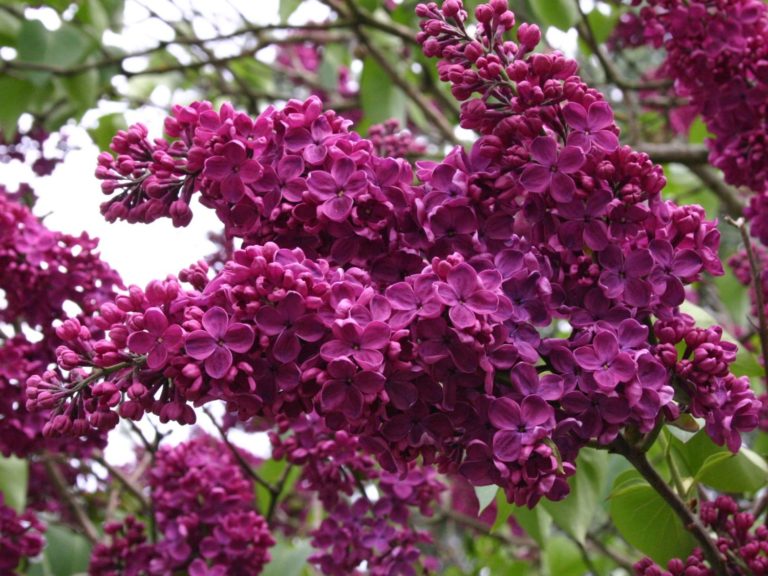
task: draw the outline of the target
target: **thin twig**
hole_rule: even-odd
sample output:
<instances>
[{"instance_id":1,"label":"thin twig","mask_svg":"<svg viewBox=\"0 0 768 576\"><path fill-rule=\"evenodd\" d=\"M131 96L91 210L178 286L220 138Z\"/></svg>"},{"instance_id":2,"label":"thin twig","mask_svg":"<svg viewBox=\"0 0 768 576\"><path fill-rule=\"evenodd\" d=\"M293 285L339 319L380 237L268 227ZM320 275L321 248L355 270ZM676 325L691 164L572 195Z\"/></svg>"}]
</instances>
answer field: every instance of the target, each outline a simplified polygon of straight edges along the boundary
<instances>
[{"instance_id":1,"label":"thin twig","mask_svg":"<svg viewBox=\"0 0 768 576\"><path fill-rule=\"evenodd\" d=\"M227 436L226 432L221 426L207 407L202 409L217 430L222 440L231 452L243 470L257 483L274 495L277 491L277 488L259 476L248 461L244 457L241 451L235 446L231 442Z\"/></svg>"},{"instance_id":2,"label":"thin twig","mask_svg":"<svg viewBox=\"0 0 768 576\"><path fill-rule=\"evenodd\" d=\"M687 167L706 186L721 200L729 215L734 218L738 218L743 214L744 206L744 201L737 190L729 185L720 177L716 171L706 164L692 164Z\"/></svg>"},{"instance_id":3,"label":"thin twig","mask_svg":"<svg viewBox=\"0 0 768 576\"><path fill-rule=\"evenodd\" d=\"M647 460L646 454L630 444L623 436L619 435L610 446L611 450L625 457L645 479L648 483L664 500L682 521L684 527L697 539L712 570L718 576L727 576L726 568L722 558L714 542L697 516L693 514L686 504L664 480Z\"/></svg>"},{"instance_id":4,"label":"thin twig","mask_svg":"<svg viewBox=\"0 0 768 576\"><path fill-rule=\"evenodd\" d=\"M94 458L97 462L106 468L110 475L116 479L121 484L136 498L144 509L148 509L150 504L143 491L134 481L119 469L113 466L100 454L95 454Z\"/></svg>"},{"instance_id":5,"label":"thin twig","mask_svg":"<svg viewBox=\"0 0 768 576\"><path fill-rule=\"evenodd\" d=\"M751 277L758 317L759 327L759 336L761 347L763 366L768 360L768 321L766 317L765 305L760 266L755 255L745 220L742 216L736 220L727 216L725 220L733 225L739 230L745 249L750 267Z\"/></svg>"},{"instance_id":6,"label":"thin twig","mask_svg":"<svg viewBox=\"0 0 768 576\"><path fill-rule=\"evenodd\" d=\"M668 163L673 162L688 165L706 164L708 160L708 149L703 145L679 143L672 142L663 144L657 143L641 142L636 144L636 149L649 155L656 163Z\"/></svg>"},{"instance_id":7,"label":"thin twig","mask_svg":"<svg viewBox=\"0 0 768 576\"><path fill-rule=\"evenodd\" d=\"M591 534L586 534L586 542L602 554L608 557L618 565L626 570L630 574L634 572L634 567L633 562L624 557L616 551L610 548L598 538Z\"/></svg>"},{"instance_id":8,"label":"thin twig","mask_svg":"<svg viewBox=\"0 0 768 576\"><path fill-rule=\"evenodd\" d=\"M76 521L85 536L91 544L97 543L99 539L99 533L81 504L71 490L60 468L50 455L44 455L43 462L45 468L48 475L61 497L67 504L73 513Z\"/></svg>"},{"instance_id":9,"label":"thin twig","mask_svg":"<svg viewBox=\"0 0 768 576\"><path fill-rule=\"evenodd\" d=\"M346 5L352 17L353 30L361 43L367 50L370 55L391 79L393 83L401 89L415 104L424 114L429 121L435 126L445 140L453 144L458 144L459 142L454 133L453 128L446 119L417 88L400 74L381 50L372 43L360 24L366 18L353 0L346 0ZM335 1L329 2L337 11L341 10L340 5Z\"/></svg>"},{"instance_id":10,"label":"thin twig","mask_svg":"<svg viewBox=\"0 0 768 576\"><path fill-rule=\"evenodd\" d=\"M289 476L293 470L293 465L286 462L286 465L281 475L276 484L274 492L271 492L271 498L265 518L266 522L270 522L275 512L281 495L286 485Z\"/></svg>"}]
</instances>

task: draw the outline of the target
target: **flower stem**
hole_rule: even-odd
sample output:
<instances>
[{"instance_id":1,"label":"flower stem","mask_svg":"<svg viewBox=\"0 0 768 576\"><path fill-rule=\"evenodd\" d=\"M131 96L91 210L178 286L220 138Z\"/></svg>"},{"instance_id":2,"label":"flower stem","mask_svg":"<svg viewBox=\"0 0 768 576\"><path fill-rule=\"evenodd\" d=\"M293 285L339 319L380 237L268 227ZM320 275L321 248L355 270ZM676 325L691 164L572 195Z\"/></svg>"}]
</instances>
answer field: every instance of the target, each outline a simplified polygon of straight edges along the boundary
<instances>
[{"instance_id":1,"label":"flower stem","mask_svg":"<svg viewBox=\"0 0 768 576\"><path fill-rule=\"evenodd\" d=\"M709 563L714 574L718 576L728 576L726 566L714 542L709 535L706 529L697 516L692 513L690 509L653 467L646 458L646 454L628 442L620 434L611 445L611 450L625 457L635 468L648 483L669 505L682 521L686 529L691 532L698 541L706 558Z\"/></svg>"}]
</instances>

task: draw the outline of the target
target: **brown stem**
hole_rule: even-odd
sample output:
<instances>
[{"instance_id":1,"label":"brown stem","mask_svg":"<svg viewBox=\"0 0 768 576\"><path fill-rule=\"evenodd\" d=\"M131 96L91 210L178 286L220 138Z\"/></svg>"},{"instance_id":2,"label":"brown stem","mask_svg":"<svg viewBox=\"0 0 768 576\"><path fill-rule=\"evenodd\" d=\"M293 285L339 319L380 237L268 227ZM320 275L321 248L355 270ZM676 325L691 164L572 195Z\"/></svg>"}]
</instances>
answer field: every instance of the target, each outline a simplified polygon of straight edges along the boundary
<instances>
[{"instance_id":1,"label":"brown stem","mask_svg":"<svg viewBox=\"0 0 768 576\"><path fill-rule=\"evenodd\" d=\"M43 463L47 473L57 491L72 511L76 521L85 536L91 544L97 543L99 539L99 534L82 505L78 500L76 496L71 490L60 468L50 455L46 454L43 458Z\"/></svg>"},{"instance_id":2,"label":"brown stem","mask_svg":"<svg viewBox=\"0 0 768 576\"><path fill-rule=\"evenodd\" d=\"M235 458L242 469L257 483L264 487L268 492L274 496L277 492L277 488L265 480L256 472L248 461L244 457L241 451L231 443L225 431L207 407L202 409L217 430L222 440Z\"/></svg>"},{"instance_id":3,"label":"brown stem","mask_svg":"<svg viewBox=\"0 0 768 576\"><path fill-rule=\"evenodd\" d=\"M587 534L586 538L586 542L592 547L605 556L606 556L612 560L618 565L626 570L631 575L634 571L633 562L626 558L616 551L609 547L598 538L591 534Z\"/></svg>"},{"instance_id":4,"label":"brown stem","mask_svg":"<svg viewBox=\"0 0 768 576\"><path fill-rule=\"evenodd\" d=\"M697 516L693 514L688 507L656 471L646 458L646 454L630 444L623 436L619 435L611 445L613 451L625 457L645 479L648 483L665 501L681 520L685 528L697 539L712 570L718 576L728 576L726 566L714 542L709 535L706 529Z\"/></svg>"},{"instance_id":5,"label":"brown stem","mask_svg":"<svg viewBox=\"0 0 768 576\"><path fill-rule=\"evenodd\" d=\"M738 190L728 185L719 175L716 171L706 164L693 164L688 166L688 169L721 200L729 215L734 218L738 218L743 214L744 206L744 201L739 194Z\"/></svg>"},{"instance_id":6,"label":"brown stem","mask_svg":"<svg viewBox=\"0 0 768 576\"><path fill-rule=\"evenodd\" d=\"M369 37L360 24L367 18L353 0L346 0L347 9L352 17L352 24L355 34L360 42L367 50L370 55L385 72L396 86L400 88L416 105L424 114L429 121L437 128L443 139L453 144L458 144L459 142L450 123L414 85L406 80L395 68L384 53L370 41ZM335 0L328 3L339 13L343 9Z\"/></svg>"},{"instance_id":7,"label":"brown stem","mask_svg":"<svg viewBox=\"0 0 768 576\"><path fill-rule=\"evenodd\" d=\"M144 509L148 509L150 504L143 491L134 481L119 469L113 466L100 454L96 454L93 459L106 468L110 475L116 479L121 484L136 498Z\"/></svg>"},{"instance_id":8,"label":"brown stem","mask_svg":"<svg viewBox=\"0 0 768 576\"><path fill-rule=\"evenodd\" d=\"M708 160L708 149L703 145L697 145L682 143L655 143L643 142L637 144L636 148L640 151L648 154L656 163L668 163L673 162L687 165L706 164Z\"/></svg>"},{"instance_id":9,"label":"brown stem","mask_svg":"<svg viewBox=\"0 0 768 576\"><path fill-rule=\"evenodd\" d=\"M740 232L750 266L750 270L752 285L754 291L758 317L759 327L759 336L761 347L763 366L768 362L768 321L766 317L765 304L761 274L760 265L755 254L746 224L743 217L736 220L726 216L726 220L737 228Z\"/></svg>"}]
</instances>

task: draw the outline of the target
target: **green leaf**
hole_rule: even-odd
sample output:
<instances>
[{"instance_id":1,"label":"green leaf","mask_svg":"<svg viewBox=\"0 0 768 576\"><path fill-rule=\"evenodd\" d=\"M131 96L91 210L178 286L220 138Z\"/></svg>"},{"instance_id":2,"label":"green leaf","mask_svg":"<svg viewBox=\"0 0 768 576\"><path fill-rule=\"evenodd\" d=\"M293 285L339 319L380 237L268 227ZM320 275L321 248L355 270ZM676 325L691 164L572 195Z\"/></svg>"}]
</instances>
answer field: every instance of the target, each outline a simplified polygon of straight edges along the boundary
<instances>
[{"instance_id":1,"label":"green leaf","mask_svg":"<svg viewBox=\"0 0 768 576\"><path fill-rule=\"evenodd\" d=\"M550 574L560 576L582 576L589 571L584 564L581 553L577 545L570 540L562 536L555 536L548 541L546 553L547 564L549 568Z\"/></svg>"},{"instance_id":2,"label":"green leaf","mask_svg":"<svg viewBox=\"0 0 768 576\"><path fill-rule=\"evenodd\" d=\"M693 144L702 144L708 138L714 136L709 131L701 117L697 117L692 124L689 130L689 142Z\"/></svg>"},{"instance_id":3,"label":"green leaf","mask_svg":"<svg viewBox=\"0 0 768 576\"><path fill-rule=\"evenodd\" d=\"M270 550L271 560L266 566L260 576L302 576L307 565L307 559L313 550L310 544L307 540L301 540L290 542L283 540L278 540L277 544Z\"/></svg>"},{"instance_id":4,"label":"green leaf","mask_svg":"<svg viewBox=\"0 0 768 576\"><path fill-rule=\"evenodd\" d=\"M500 527L512 515L519 525L524 529L527 534L543 548L545 548L550 532L552 520L546 510L541 506L537 506L532 509L525 507L519 507L513 504L508 503L504 494L500 489L497 501L499 512L493 529ZM505 511L502 515L502 507ZM503 520L500 517L505 516Z\"/></svg>"},{"instance_id":5,"label":"green leaf","mask_svg":"<svg viewBox=\"0 0 768 576\"><path fill-rule=\"evenodd\" d=\"M0 457L0 491L3 495L5 504L20 512L24 510L26 503L26 498L28 487L28 478L29 474L27 461L14 457Z\"/></svg>"},{"instance_id":6,"label":"green leaf","mask_svg":"<svg viewBox=\"0 0 768 576\"><path fill-rule=\"evenodd\" d=\"M41 573L53 576L70 576L87 572L91 551L91 547L86 538L61 525L49 524L45 535L46 539L46 546L44 552L44 567L48 568Z\"/></svg>"},{"instance_id":7,"label":"green leaf","mask_svg":"<svg viewBox=\"0 0 768 576\"><path fill-rule=\"evenodd\" d=\"M0 106L0 130L7 135L12 135L16 132L19 117L26 111L30 95L35 91L36 87L30 82L20 79L8 76L4 77L0 76L0 94L2 94L2 106Z\"/></svg>"},{"instance_id":8,"label":"green leaf","mask_svg":"<svg viewBox=\"0 0 768 576\"><path fill-rule=\"evenodd\" d=\"M575 0L530 0L529 4L538 21L545 26L553 26L563 31L567 31L578 22L580 16L575 4Z\"/></svg>"},{"instance_id":9,"label":"green leaf","mask_svg":"<svg viewBox=\"0 0 768 576\"><path fill-rule=\"evenodd\" d=\"M99 122L98 127L88 130L89 135L99 149L103 151L108 150L112 139L118 130L125 129L127 125L123 113L113 113L99 118Z\"/></svg>"},{"instance_id":10,"label":"green leaf","mask_svg":"<svg viewBox=\"0 0 768 576\"><path fill-rule=\"evenodd\" d=\"M664 564L674 557L687 557L695 546L695 541L672 509L650 485L643 483L625 484L610 497L610 516L619 532L625 540L660 564Z\"/></svg>"},{"instance_id":11,"label":"green leaf","mask_svg":"<svg viewBox=\"0 0 768 576\"><path fill-rule=\"evenodd\" d=\"M600 10L595 8L586 16L596 41L603 44L611 35L619 18L619 12L613 9L610 14L606 15Z\"/></svg>"},{"instance_id":12,"label":"green leaf","mask_svg":"<svg viewBox=\"0 0 768 576\"><path fill-rule=\"evenodd\" d=\"M37 20L27 20L22 23L17 42L17 48L18 52L17 57L19 62L23 62L38 63L44 60L46 53L49 33L42 23Z\"/></svg>"},{"instance_id":13,"label":"green leaf","mask_svg":"<svg viewBox=\"0 0 768 576\"><path fill-rule=\"evenodd\" d=\"M492 485L487 486L475 487L474 488L479 504L479 509L481 512L487 508L496 498L499 491L498 486Z\"/></svg>"},{"instance_id":14,"label":"green leaf","mask_svg":"<svg viewBox=\"0 0 768 576\"><path fill-rule=\"evenodd\" d=\"M551 516L555 524L578 541L583 543L596 512L599 508L600 498L602 491L602 481L606 474L608 461L606 452L585 448L580 452L577 462L577 472L568 480L572 491L564 500L557 502L547 500L542 503Z\"/></svg>"},{"instance_id":15,"label":"green leaf","mask_svg":"<svg viewBox=\"0 0 768 576\"><path fill-rule=\"evenodd\" d=\"M389 76L379 64L371 57L367 57L364 62L360 83L361 102L364 114L364 118L358 129L361 133L365 132L370 125L383 122L391 118L397 119L401 124L405 126L406 114L406 98L402 91L394 85Z\"/></svg>"},{"instance_id":16,"label":"green leaf","mask_svg":"<svg viewBox=\"0 0 768 576\"><path fill-rule=\"evenodd\" d=\"M726 451L718 452L709 456L703 463L696 476L696 480L720 491L732 493L752 493L764 487L768 482L768 466L763 458L747 448L743 447L736 455Z\"/></svg>"},{"instance_id":17,"label":"green leaf","mask_svg":"<svg viewBox=\"0 0 768 576\"><path fill-rule=\"evenodd\" d=\"M357 0L357 5L362 8L370 12L374 12L379 5L379 0Z\"/></svg>"},{"instance_id":18,"label":"green leaf","mask_svg":"<svg viewBox=\"0 0 768 576\"><path fill-rule=\"evenodd\" d=\"M289 18L303 2L303 0L280 0L279 15L281 22L286 22Z\"/></svg>"},{"instance_id":19,"label":"green leaf","mask_svg":"<svg viewBox=\"0 0 768 576\"><path fill-rule=\"evenodd\" d=\"M65 24L50 34L45 55L45 60L47 64L62 68L70 68L85 61L85 57L96 47L94 41L80 30L70 24Z\"/></svg>"},{"instance_id":20,"label":"green leaf","mask_svg":"<svg viewBox=\"0 0 768 576\"><path fill-rule=\"evenodd\" d=\"M3 11L0 11L0 46L15 46L16 44L17 36L21 27L21 22L13 16Z\"/></svg>"},{"instance_id":21,"label":"green leaf","mask_svg":"<svg viewBox=\"0 0 768 576\"><path fill-rule=\"evenodd\" d=\"M96 106L99 95L99 75L97 69L90 69L80 74L61 78L62 83L66 92L81 114Z\"/></svg>"}]
</instances>

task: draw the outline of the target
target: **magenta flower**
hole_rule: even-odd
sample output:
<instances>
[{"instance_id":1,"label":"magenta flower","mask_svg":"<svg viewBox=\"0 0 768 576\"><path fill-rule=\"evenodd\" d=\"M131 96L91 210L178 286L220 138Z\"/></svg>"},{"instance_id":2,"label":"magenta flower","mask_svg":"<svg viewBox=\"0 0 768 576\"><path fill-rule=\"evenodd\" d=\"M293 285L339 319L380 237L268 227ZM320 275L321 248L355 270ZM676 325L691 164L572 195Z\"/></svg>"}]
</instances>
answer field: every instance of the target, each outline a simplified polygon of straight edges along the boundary
<instances>
[{"instance_id":1,"label":"magenta flower","mask_svg":"<svg viewBox=\"0 0 768 576\"><path fill-rule=\"evenodd\" d=\"M637 364L628 353L620 351L619 343L615 334L609 330L598 331L590 345L578 347L574 352L574 357L576 361L583 369L591 372L600 389L609 392L613 391L620 382L628 382L637 374Z\"/></svg>"},{"instance_id":2,"label":"magenta flower","mask_svg":"<svg viewBox=\"0 0 768 576\"><path fill-rule=\"evenodd\" d=\"M217 306L208 310L203 316L202 323L204 330L197 330L187 335L185 346L188 355L197 360L205 360L204 367L209 376L213 378L222 378L233 364L232 352L241 353L247 352L253 344L255 336L253 330L250 326L240 323L232 323L224 309Z\"/></svg>"},{"instance_id":3,"label":"magenta flower","mask_svg":"<svg viewBox=\"0 0 768 576\"><path fill-rule=\"evenodd\" d=\"M610 130L614 125L613 113L609 104L605 102L593 102L587 110L579 104L571 102L564 107L563 114L567 122L573 129L568 137L567 145L578 147L586 153L594 146L608 152L615 151L619 144L619 140L616 134Z\"/></svg>"},{"instance_id":4,"label":"magenta flower","mask_svg":"<svg viewBox=\"0 0 768 576\"><path fill-rule=\"evenodd\" d=\"M596 190L591 193L586 202L576 199L569 203L559 205L557 209L559 215L567 220L558 229L558 236L565 247L575 250L581 250L584 244L591 249L597 251L602 250L609 244L608 229L604 219L613 196L608 190Z\"/></svg>"},{"instance_id":5,"label":"magenta flower","mask_svg":"<svg viewBox=\"0 0 768 576\"><path fill-rule=\"evenodd\" d=\"M375 395L383 389L385 378L382 374L369 370L359 371L356 365L348 359L331 360L325 370L330 378L323 386L320 396L321 405L326 412L339 411L352 420L359 418L362 414L365 396Z\"/></svg>"},{"instance_id":6,"label":"magenta flower","mask_svg":"<svg viewBox=\"0 0 768 576\"><path fill-rule=\"evenodd\" d=\"M531 145L531 158L537 163L528 165L523 171L520 178L521 184L529 191L542 193L549 190L553 198L559 202L571 202L577 187L569 174L575 174L585 162L584 154L581 149L575 146L566 146L558 152L558 143L551 137L537 137Z\"/></svg>"},{"instance_id":7,"label":"magenta flower","mask_svg":"<svg viewBox=\"0 0 768 576\"><path fill-rule=\"evenodd\" d=\"M266 166L263 175L253 183L252 188L263 195L263 213L267 218L283 198L291 202L298 202L302 200L302 195L306 187L306 182L301 176L304 170L304 162L301 157L294 155L286 155L278 161L276 167Z\"/></svg>"},{"instance_id":8,"label":"magenta flower","mask_svg":"<svg viewBox=\"0 0 768 576\"><path fill-rule=\"evenodd\" d=\"M295 291L289 291L276 307L266 305L259 308L256 314L256 323L261 332L269 336L277 336L272 352L275 358L282 363L294 362L302 349L299 339L309 342L318 342L325 332L325 326L318 314L310 313L305 313L306 309L303 297Z\"/></svg>"},{"instance_id":9,"label":"magenta flower","mask_svg":"<svg viewBox=\"0 0 768 576\"><path fill-rule=\"evenodd\" d=\"M649 278L651 284L663 303L669 306L679 306L685 299L683 281L689 282L695 279L696 275L701 271L703 264L702 260L697 253L689 249L676 251L667 240L653 240L648 246L656 264Z\"/></svg>"},{"instance_id":10,"label":"magenta flower","mask_svg":"<svg viewBox=\"0 0 768 576\"><path fill-rule=\"evenodd\" d=\"M526 449L548 435L554 426L554 409L548 403L538 396L533 395L525 397L520 404L507 397L497 399L490 406L488 410L488 417L491 423L498 429L493 438L493 455L502 462L515 462L521 457L527 457Z\"/></svg>"},{"instance_id":11,"label":"magenta flower","mask_svg":"<svg viewBox=\"0 0 768 576\"><path fill-rule=\"evenodd\" d=\"M180 325L174 324L169 325L167 318L160 308L151 307L144 314L144 324L145 330L133 333L128 337L127 344L129 349L136 354L147 354L147 366L153 370L158 370L164 366L169 355L177 352L181 349L183 342L183 331Z\"/></svg>"},{"instance_id":12,"label":"magenta flower","mask_svg":"<svg viewBox=\"0 0 768 576\"><path fill-rule=\"evenodd\" d=\"M333 135L333 131L326 116L321 116L312 122L311 128L300 127L290 128L286 131L285 138L285 144L287 149L292 152L301 152L303 159L308 163L314 165L322 163L325 159L328 152L328 148L324 143L327 138Z\"/></svg>"},{"instance_id":13,"label":"magenta flower","mask_svg":"<svg viewBox=\"0 0 768 576\"><path fill-rule=\"evenodd\" d=\"M606 297L614 299L623 298L625 302L631 306L643 307L649 304L651 293L651 286L644 278L650 273L653 266L653 258L648 250L639 248L631 251L625 255L618 246L611 244L599 254L598 260L603 270L599 278L599 284L603 289Z\"/></svg>"},{"instance_id":14,"label":"magenta flower","mask_svg":"<svg viewBox=\"0 0 768 576\"><path fill-rule=\"evenodd\" d=\"M238 140L234 140L227 143L222 147L220 155L212 156L206 160L204 165L203 176L220 184L220 190L224 199L231 203L236 203L243 197L246 184L250 184L259 179L262 174L262 166L255 160L248 158L246 146Z\"/></svg>"},{"instance_id":15,"label":"magenta flower","mask_svg":"<svg viewBox=\"0 0 768 576\"><path fill-rule=\"evenodd\" d=\"M320 354L323 359L329 361L341 358L347 358L351 356L363 370L375 370L381 365L384 359L383 353L389 344L390 334L390 327L382 322L376 321L370 322L363 328L354 321L348 321L341 324L333 324L332 331L335 339L325 343L321 348Z\"/></svg>"},{"instance_id":16,"label":"magenta flower","mask_svg":"<svg viewBox=\"0 0 768 576\"><path fill-rule=\"evenodd\" d=\"M318 170L312 172L307 179L307 183L310 193L315 200L321 203L317 210L329 219L336 222L340 222L346 219L352 211L354 197L362 193L367 187L367 179L364 171L356 169L355 161L347 157L341 157L333 163L330 173Z\"/></svg>"},{"instance_id":17,"label":"magenta flower","mask_svg":"<svg viewBox=\"0 0 768 576\"><path fill-rule=\"evenodd\" d=\"M499 302L498 296L483 287L474 268L466 263L461 263L452 269L447 276L447 282L437 282L434 287L439 300L450 307L449 316L453 324L458 328L468 328L474 325L476 318L475 314L491 314L497 310Z\"/></svg>"},{"instance_id":18,"label":"magenta flower","mask_svg":"<svg viewBox=\"0 0 768 576\"><path fill-rule=\"evenodd\" d=\"M443 308L435 295L434 288L435 277L431 275L424 275L416 278L412 283L406 282L399 282L387 287L385 294L388 301L394 311L390 320L390 324L393 329L399 329L409 325L415 317L433 318L439 316Z\"/></svg>"}]
</instances>

